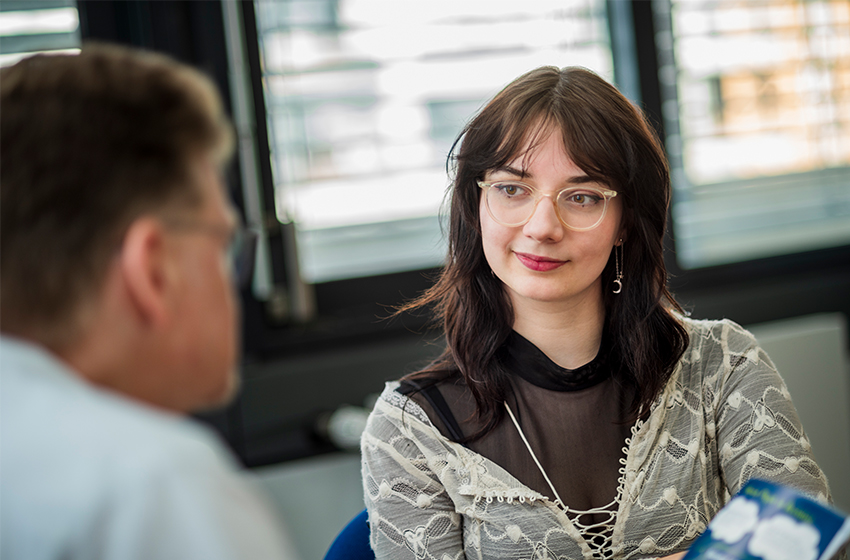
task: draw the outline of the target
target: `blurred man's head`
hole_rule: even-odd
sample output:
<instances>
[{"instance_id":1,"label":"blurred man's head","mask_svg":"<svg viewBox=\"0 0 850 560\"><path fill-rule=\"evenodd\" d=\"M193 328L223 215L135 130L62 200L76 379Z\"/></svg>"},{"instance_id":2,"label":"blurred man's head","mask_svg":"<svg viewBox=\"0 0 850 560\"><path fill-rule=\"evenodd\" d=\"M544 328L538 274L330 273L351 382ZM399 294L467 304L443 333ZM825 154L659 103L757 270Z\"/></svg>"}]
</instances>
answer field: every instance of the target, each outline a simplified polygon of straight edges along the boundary
<instances>
[{"instance_id":1,"label":"blurred man's head","mask_svg":"<svg viewBox=\"0 0 850 560\"><path fill-rule=\"evenodd\" d=\"M237 312L227 257L228 245L237 223L219 178L219 168L232 151L232 132L212 82L191 68L159 55L108 46L91 46L75 56L35 56L3 70L0 79L0 296L0 327L3 333L35 341L57 353L92 381L159 406L185 412L224 402L232 392L237 351Z\"/></svg>"}]
</instances>

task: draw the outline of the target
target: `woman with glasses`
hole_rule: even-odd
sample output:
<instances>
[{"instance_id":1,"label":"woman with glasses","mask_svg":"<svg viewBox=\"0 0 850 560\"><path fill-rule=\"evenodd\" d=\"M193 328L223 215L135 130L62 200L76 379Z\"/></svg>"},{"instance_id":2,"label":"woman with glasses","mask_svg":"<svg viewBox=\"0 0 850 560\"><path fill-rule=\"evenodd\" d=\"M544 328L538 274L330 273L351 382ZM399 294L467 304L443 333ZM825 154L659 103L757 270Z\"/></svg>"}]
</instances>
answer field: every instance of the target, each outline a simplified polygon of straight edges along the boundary
<instances>
[{"instance_id":1,"label":"woman with glasses","mask_svg":"<svg viewBox=\"0 0 850 560\"><path fill-rule=\"evenodd\" d=\"M433 307L445 332L447 348L433 364L386 387L371 416L362 441L364 486L373 547L378 558L557 558L572 559L679 558L720 508L751 477L769 478L827 500L827 481L815 463L784 384L752 336L731 321L698 321L687 318L666 288L666 274L662 253L670 186L666 157L642 115L613 87L587 69L544 67L525 74L506 87L468 124L453 148L455 175L451 196L448 262L435 286L405 308Z\"/></svg>"}]
</instances>

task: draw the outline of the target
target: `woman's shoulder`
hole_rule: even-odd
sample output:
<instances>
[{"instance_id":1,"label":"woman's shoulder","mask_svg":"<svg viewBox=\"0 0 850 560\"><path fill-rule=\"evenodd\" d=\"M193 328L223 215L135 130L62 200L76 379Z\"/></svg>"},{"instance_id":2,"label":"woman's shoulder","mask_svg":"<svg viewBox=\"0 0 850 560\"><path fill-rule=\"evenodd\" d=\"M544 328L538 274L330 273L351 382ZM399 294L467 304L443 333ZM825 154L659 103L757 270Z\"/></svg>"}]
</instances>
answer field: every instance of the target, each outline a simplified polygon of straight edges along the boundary
<instances>
[{"instance_id":1,"label":"woman's shoulder","mask_svg":"<svg viewBox=\"0 0 850 560\"><path fill-rule=\"evenodd\" d=\"M388 408L409 411L422 420L427 420L427 416L410 396L409 387L405 384L403 380L395 380L386 383L375 405L375 411Z\"/></svg>"},{"instance_id":2,"label":"woman's shoulder","mask_svg":"<svg viewBox=\"0 0 850 560\"><path fill-rule=\"evenodd\" d=\"M689 345L680 362L680 378L683 383L700 383L705 380L713 379L718 383L723 382L735 373L741 374L751 368L766 364L773 367L753 334L737 323L728 319L714 320L699 320L683 317L682 322L689 334Z\"/></svg>"},{"instance_id":3,"label":"woman's shoulder","mask_svg":"<svg viewBox=\"0 0 850 560\"><path fill-rule=\"evenodd\" d=\"M415 394L427 388L434 387L443 388L448 386L452 386L464 383L463 377L455 370L432 370L422 371L402 377L401 379L397 380L397 389L404 394Z\"/></svg>"},{"instance_id":4,"label":"woman's shoulder","mask_svg":"<svg viewBox=\"0 0 850 560\"><path fill-rule=\"evenodd\" d=\"M447 373L442 374L402 379L395 390L408 397L415 402L444 437L453 441L461 441L464 437L464 430L459 419L466 418L475 410L469 407L469 403L475 403L463 378L458 375Z\"/></svg>"},{"instance_id":5,"label":"woman's shoulder","mask_svg":"<svg viewBox=\"0 0 850 560\"><path fill-rule=\"evenodd\" d=\"M361 438L361 447L365 449L389 445L402 455L412 459L424 457L442 461L448 454L457 455L463 453L462 447L441 429L443 425L431 406L421 404L415 399L415 395L408 396L400 390L402 384L398 381L387 382L368 419Z\"/></svg>"},{"instance_id":6,"label":"woman's shoulder","mask_svg":"<svg viewBox=\"0 0 850 560\"><path fill-rule=\"evenodd\" d=\"M448 395L459 390L458 380L452 377L437 378L429 377L412 377L407 376L398 380L387 382L378 400L375 410L387 410L392 409L412 415L415 419L430 425L438 425L439 415L435 413L435 396L441 401Z\"/></svg>"},{"instance_id":7,"label":"woman's shoulder","mask_svg":"<svg viewBox=\"0 0 850 560\"><path fill-rule=\"evenodd\" d=\"M757 346L758 342L753 334L739 324L729 319L710 320L706 319L695 319L680 315L679 319L688 332L690 340L690 347L718 346L736 350L745 350Z\"/></svg>"}]
</instances>

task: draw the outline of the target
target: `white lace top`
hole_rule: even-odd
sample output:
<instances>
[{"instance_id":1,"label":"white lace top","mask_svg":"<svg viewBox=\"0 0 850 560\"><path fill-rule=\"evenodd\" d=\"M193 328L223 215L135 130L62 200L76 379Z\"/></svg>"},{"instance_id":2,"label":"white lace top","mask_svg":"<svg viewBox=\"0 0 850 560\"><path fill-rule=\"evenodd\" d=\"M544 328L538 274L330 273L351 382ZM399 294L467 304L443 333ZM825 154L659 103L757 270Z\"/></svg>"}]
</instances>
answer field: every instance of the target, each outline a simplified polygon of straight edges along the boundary
<instances>
[{"instance_id":1,"label":"white lace top","mask_svg":"<svg viewBox=\"0 0 850 560\"><path fill-rule=\"evenodd\" d=\"M409 559L515 558L571 560L653 558L686 550L724 503L751 477L763 478L794 486L824 502L828 500L827 481L815 462L787 390L769 359L750 333L730 321L685 321L691 343L664 390L653 405L648 418L632 427L617 494L617 507L610 550L598 551L588 545L581 531L558 505L519 481L496 463L443 436L415 402L395 391L397 383L389 383L371 415L361 442L365 499L371 526L371 544L378 558Z\"/></svg>"}]
</instances>

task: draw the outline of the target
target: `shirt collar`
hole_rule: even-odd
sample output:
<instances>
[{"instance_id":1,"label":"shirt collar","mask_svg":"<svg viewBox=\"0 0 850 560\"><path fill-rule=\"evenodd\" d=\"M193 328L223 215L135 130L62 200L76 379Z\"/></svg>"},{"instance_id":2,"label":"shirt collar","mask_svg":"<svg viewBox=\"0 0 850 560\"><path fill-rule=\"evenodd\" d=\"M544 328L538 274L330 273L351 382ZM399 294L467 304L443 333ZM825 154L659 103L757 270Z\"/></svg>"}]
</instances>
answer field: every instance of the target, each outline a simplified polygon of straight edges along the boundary
<instances>
[{"instance_id":1,"label":"shirt collar","mask_svg":"<svg viewBox=\"0 0 850 560\"><path fill-rule=\"evenodd\" d=\"M548 390L559 391L576 391L589 388L598 384L610 377L611 369L606 361L610 344L608 336L603 332L602 342L595 358L588 363L575 369L563 368L554 362L532 343L513 330L502 348L501 360L510 372L532 384Z\"/></svg>"}]
</instances>

